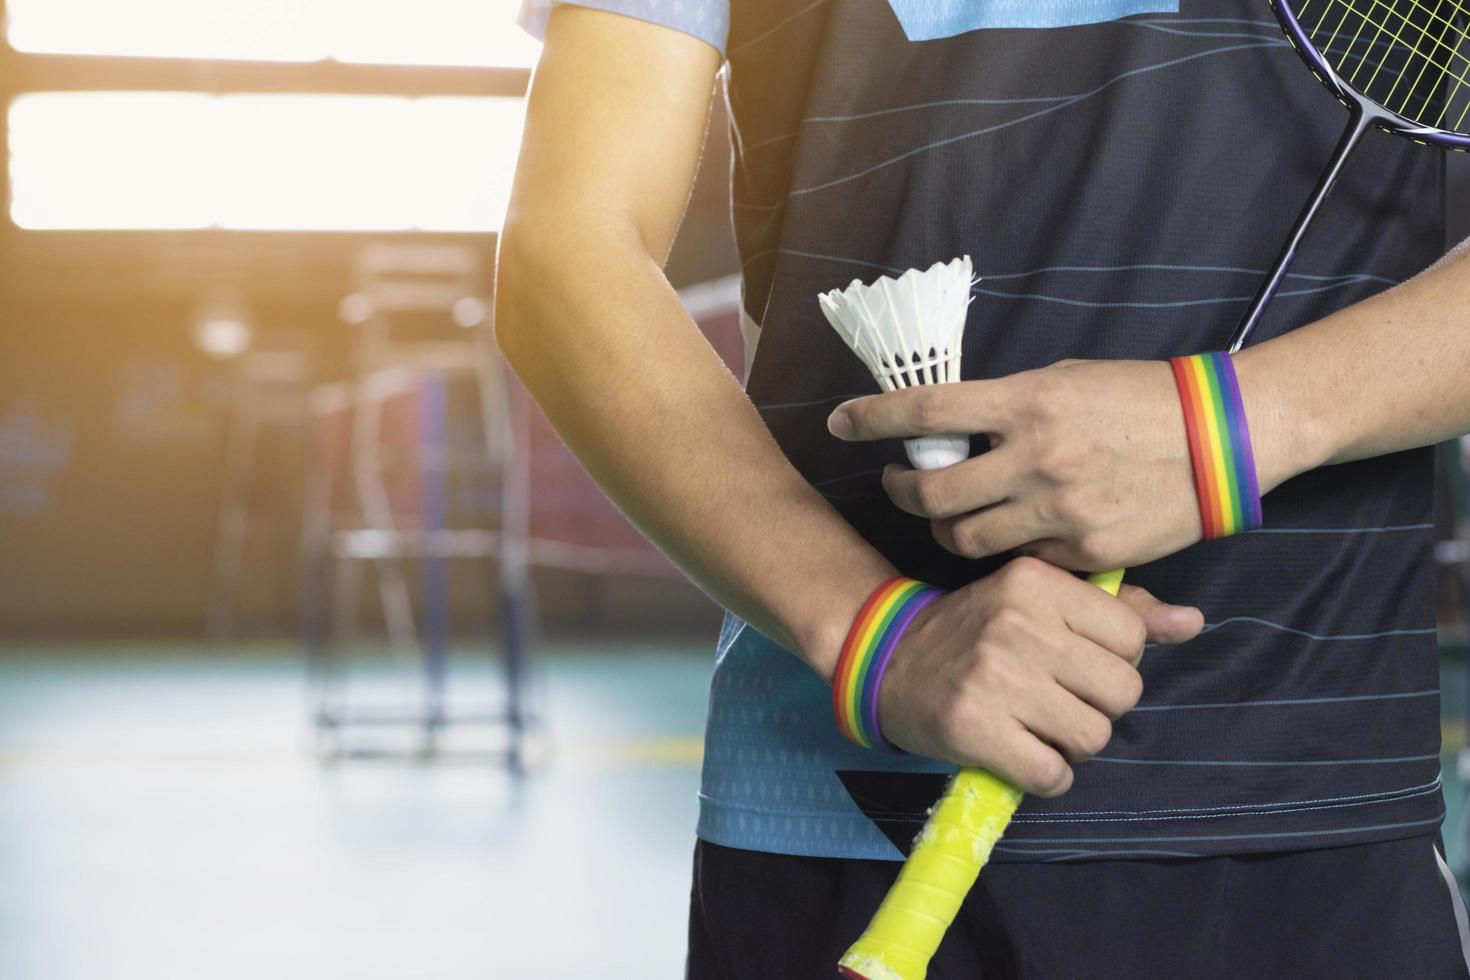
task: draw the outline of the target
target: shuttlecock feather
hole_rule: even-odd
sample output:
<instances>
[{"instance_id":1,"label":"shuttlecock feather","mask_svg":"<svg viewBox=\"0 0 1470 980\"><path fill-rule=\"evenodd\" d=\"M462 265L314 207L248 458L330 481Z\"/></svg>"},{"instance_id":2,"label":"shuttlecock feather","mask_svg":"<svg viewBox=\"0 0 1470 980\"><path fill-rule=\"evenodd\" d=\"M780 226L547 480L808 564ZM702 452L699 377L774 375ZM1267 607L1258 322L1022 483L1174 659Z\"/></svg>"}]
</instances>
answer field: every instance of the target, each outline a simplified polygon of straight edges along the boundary
<instances>
[{"instance_id":1,"label":"shuttlecock feather","mask_svg":"<svg viewBox=\"0 0 1470 980\"><path fill-rule=\"evenodd\" d=\"M863 361L884 391L959 381L963 335L974 279L969 255L944 263L936 263L927 270L910 269L895 279L884 275L869 285L855 279L847 288L819 294L819 303L826 318L848 346ZM970 454L967 434L921 436L904 441L908 458L916 468L932 469L960 462Z\"/></svg>"}]
</instances>

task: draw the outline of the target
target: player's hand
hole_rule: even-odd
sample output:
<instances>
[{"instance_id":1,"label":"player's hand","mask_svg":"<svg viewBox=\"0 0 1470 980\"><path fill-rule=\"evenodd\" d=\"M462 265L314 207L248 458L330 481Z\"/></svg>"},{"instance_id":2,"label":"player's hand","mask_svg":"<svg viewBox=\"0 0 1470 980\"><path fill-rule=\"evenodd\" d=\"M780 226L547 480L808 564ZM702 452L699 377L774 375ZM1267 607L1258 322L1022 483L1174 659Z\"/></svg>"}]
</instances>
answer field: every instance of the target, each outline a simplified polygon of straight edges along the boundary
<instances>
[{"instance_id":1,"label":"player's hand","mask_svg":"<svg viewBox=\"0 0 1470 980\"><path fill-rule=\"evenodd\" d=\"M1136 704L1144 688L1137 669L1146 641L1180 643L1199 633L1204 621L1197 609L1165 605L1144 590L1125 585L1117 599L1063 570L1031 558L1018 558L988 577L936 600L922 611L900 641L879 691L879 723L886 739L914 754L993 771L1028 793L1055 797L1072 786L1072 766L1102 751L1112 735L1112 723Z\"/></svg>"},{"instance_id":2,"label":"player's hand","mask_svg":"<svg viewBox=\"0 0 1470 980\"><path fill-rule=\"evenodd\" d=\"M944 433L988 435L992 450L950 467L922 472L893 464L884 471L883 484L892 501L906 512L930 519L937 543L957 555L976 558L1016 549L1070 569L1098 571L1139 564L1180 550L1201 539L1202 530L1182 414L1170 366L1162 361L1066 361L999 379L912 388L846 402L833 411L828 427L839 438L861 441Z\"/></svg>"}]
</instances>

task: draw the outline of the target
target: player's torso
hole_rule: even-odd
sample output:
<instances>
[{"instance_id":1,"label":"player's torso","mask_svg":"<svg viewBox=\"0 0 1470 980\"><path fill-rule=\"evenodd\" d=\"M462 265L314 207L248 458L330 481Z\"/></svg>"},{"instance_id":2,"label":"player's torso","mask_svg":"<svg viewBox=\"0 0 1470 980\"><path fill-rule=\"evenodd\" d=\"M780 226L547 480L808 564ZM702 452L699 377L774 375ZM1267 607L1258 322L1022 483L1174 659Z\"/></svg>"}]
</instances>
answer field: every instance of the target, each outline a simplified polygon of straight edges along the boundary
<instances>
[{"instance_id":1,"label":"player's torso","mask_svg":"<svg viewBox=\"0 0 1470 980\"><path fill-rule=\"evenodd\" d=\"M994 565L957 560L934 545L925 522L904 516L882 495L877 472L903 455L899 445L840 444L825 432L825 415L840 398L872 391L872 380L821 319L817 292L968 252L981 279L965 336L965 377L994 377L1068 358L1158 358L1222 347L1343 125L1344 112L1287 47L1264 0L1128 4L973 3L968 15L1008 24L1043 7L1058 18L1132 14L1088 26L968 30L931 40L909 41L902 28L931 5L885 0L733 0L728 88L735 130L734 216L746 275L746 312L760 331L747 389L789 458L904 573L951 586L978 577ZM1438 809L1436 680L1428 562L1431 459L1422 452L1314 472L1277 489L1265 501L1266 531L1207 544L1129 574L1166 599L1200 604L1212 628L1193 644L1147 656L1145 709L1125 718L1101 761L1084 766L1070 795L1021 814L1010 841L1195 838L1184 850L1256 849L1362 827L1430 823ZM1335 191L1258 336L1263 341L1417 273L1443 251L1440 155L1373 133ZM740 657L721 663L729 681L722 704L736 705Z\"/></svg>"}]
</instances>

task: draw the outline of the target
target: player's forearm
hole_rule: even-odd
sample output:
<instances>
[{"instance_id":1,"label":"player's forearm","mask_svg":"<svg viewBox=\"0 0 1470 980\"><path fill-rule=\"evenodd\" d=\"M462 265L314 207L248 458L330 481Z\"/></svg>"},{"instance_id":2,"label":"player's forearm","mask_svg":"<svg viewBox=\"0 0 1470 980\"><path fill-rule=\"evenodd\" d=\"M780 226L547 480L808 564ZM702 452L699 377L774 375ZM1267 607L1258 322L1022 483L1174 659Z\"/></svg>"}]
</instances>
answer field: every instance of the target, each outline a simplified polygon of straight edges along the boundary
<instances>
[{"instance_id":1,"label":"player's forearm","mask_svg":"<svg viewBox=\"0 0 1470 980\"><path fill-rule=\"evenodd\" d=\"M716 600L804 657L822 676L829 678L843 634L868 592L894 571L788 463L740 387L692 323L658 267L633 234L583 228L553 245L507 230L502 246L497 290L496 331L505 354L559 432L599 484L640 529Z\"/></svg>"},{"instance_id":2,"label":"player's forearm","mask_svg":"<svg viewBox=\"0 0 1470 980\"><path fill-rule=\"evenodd\" d=\"M1399 286L1279 338L1242 352L1237 358L1242 393L1248 410L1258 466L1269 485L1319 465L1372 457L1433 443L1470 431L1470 313L1470 250L1463 244L1424 273Z\"/></svg>"}]
</instances>

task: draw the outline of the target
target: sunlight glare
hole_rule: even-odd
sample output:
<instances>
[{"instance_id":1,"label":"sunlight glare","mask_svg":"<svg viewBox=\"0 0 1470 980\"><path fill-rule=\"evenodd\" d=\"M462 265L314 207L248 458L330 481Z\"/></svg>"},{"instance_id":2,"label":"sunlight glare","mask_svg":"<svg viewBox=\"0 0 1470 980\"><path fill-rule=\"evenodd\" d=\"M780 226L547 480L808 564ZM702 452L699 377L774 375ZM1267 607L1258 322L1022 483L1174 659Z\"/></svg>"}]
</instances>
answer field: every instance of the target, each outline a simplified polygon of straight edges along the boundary
<instances>
[{"instance_id":1,"label":"sunlight glare","mask_svg":"<svg viewBox=\"0 0 1470 980\"><path fill-rule=\"evenodd\" d=\"M81 92L26 94L15 99L9 111L12 220L29 229L174 229L495 231L504 217L525 111L524 99L504 97L385 97L322 95L210 95L189 93Z\"/></svg>"},{"instance_id":2,"label":"sunlight glare","mask_svg":"<svg viewBox=\"0 0 1470 980\"><path fill-rule=\"evenodd\" d=\"M330 58L347 62L397 64L528 67L534 64L540 46L514 24L518 0L126 0L8 0L6 34L11 47L23 52L151 57L285 61L314 61Z\"/></svg>"}]
</instances>

